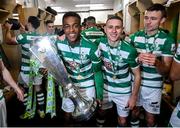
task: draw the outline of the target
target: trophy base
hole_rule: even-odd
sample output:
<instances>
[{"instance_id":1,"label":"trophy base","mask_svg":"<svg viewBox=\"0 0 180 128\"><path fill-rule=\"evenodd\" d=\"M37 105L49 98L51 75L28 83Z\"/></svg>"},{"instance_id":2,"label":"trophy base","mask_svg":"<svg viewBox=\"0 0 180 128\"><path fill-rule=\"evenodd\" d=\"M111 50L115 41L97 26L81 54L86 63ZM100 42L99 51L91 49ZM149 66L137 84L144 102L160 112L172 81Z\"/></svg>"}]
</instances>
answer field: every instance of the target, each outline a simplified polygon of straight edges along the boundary
<instances>
[{"instance_id":1,"label":"trophy base","mask_svg":"<svg viewBox=\"0 0 180 128\"><path fill-rule=\"evenodd\" d=\"M92 100L91 101L89 108L86 109L77 113L75 110L72 114L72 117L77 121L88 121L95 113L97 107L97 103L94 99Z\"/></svg>"}]
</instances>

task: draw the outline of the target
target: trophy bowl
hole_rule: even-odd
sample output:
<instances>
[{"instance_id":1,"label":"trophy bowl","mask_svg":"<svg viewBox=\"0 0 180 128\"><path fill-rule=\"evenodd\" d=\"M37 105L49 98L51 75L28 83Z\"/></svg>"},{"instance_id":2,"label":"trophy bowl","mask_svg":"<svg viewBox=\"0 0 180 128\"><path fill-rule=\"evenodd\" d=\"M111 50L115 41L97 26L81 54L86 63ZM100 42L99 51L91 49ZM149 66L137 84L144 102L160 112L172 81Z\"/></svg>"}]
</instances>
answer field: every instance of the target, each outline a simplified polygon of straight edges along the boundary
<instances>
[{"instance_id":1,"label":"trophy bowl","mask_svg":"<svg viewBox=\"0 0 180 128\"><path fill-rule=\"evenodd\" d=\"M97 103L95 99L91 98L93 99L84 98L84 97L80 95L78 88L74 85L73 84L71 80L69 79L68 74L61 58L57 55L57 51L56 50L54 45L53 47L53 43L48 40L48 37L46 38L41 39L41 42L36 42L31 46L30 50L33 55L39 60L44 67L48 69L48 70L62 87L63 87L64 92L64 96L71 99L75 107L74 111L72 112L72 116L75 120L80 121L85 120L89 120L94 114L97 107Z\"/></svg>"}]
</instances>

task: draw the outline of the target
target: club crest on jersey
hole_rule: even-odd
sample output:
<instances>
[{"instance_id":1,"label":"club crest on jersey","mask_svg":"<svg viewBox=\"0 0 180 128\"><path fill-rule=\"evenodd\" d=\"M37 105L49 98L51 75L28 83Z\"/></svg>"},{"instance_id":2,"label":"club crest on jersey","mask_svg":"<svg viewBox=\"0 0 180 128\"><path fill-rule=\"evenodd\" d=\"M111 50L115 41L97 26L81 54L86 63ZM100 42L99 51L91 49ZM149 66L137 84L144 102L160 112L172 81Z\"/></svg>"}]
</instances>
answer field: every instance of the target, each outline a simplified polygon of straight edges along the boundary
<instances>
[{"instance_id":1,"label":"club crest on jersey","mask_svg":"<svg viewBox=\"0 0 180 128\"><path fill-rule=\"evenodd\" d=\"M79 64L73 61L68 61L69 65L73 71L74 70L79 66Z\"/></svg>"},{"instance_id":2,"label":"club crest on jersey","mask_svg":"<svg viewBox=\"0 0 180 128\"><path fill-rule=\"evenodd\" d=\"M83 52L81 54L81 58L82 60L86 60L87 58L86 54Z\"/></svg>"},{"instance_id":3,"label":"club crest on jersey","mask_svg":"<svg viewBox=\"0 0 180 128\"><path fill-rule=\"evenodd\" d=\"M104 63L105 67L109 70L112 70L112 64L110 62L104 61Z\"/></svg>"}]
</instances>

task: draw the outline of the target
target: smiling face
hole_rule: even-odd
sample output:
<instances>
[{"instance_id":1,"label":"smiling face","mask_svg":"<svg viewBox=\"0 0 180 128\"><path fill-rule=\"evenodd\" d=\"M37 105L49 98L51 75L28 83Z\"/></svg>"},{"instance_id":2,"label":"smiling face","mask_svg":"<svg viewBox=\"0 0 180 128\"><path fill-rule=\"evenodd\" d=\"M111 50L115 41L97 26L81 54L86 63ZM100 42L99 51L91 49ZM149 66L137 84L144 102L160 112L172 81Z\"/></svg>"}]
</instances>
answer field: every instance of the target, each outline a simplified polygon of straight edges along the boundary
<instances>
[{"instance_id":1,"label":"smiling face","mask_svg":"<svg viewBox=\"0 0 180 128\"><path fill-rule=\"evenodd\" d=\"M54 24L52 23L48 23L46 26L47 33L52 34L54 33Z\"/></svg>"},{"instance_id":2,"label":"smiling face","mask_svg":"<svg viewBox=\"0 0 180 128\"><path fill-rule=\"evenodd\" d=\"M72 44L79 43L80 37L81 26L80 25L80 21L77 17L69 16L70 17L66 17L63 21L63 27L65 35L69 42L70 43Z\"/></svg>"},{"instance_id":3,"label":"smiling face","mask_svg":"<svg viewBox=\"0 0 180 128\"><path fill-rule=\"evenodd\" d=\"M161 24L165 22L165 18L162 17L162 15L161 11L146 11L145 13L144 20L144 24L145 30L147 33L148 34L152 35L156 33L157 32L160 25Z\"/></svg>"},{"instance_id":4,"label":"smiling face","mask_svg":"<svg viewBox=\"0 0 180 128\"><path fill-rule=\"evenodd\" d=\"M113 45L114 43L119 42L119 41L121 37L121 35L123 31L123 25L121 20L117 19L111 19L107 21L106 24L105 29L104 27L105 31L105 32L109 41L109 43Z\"/></svg>"}]
</instances>

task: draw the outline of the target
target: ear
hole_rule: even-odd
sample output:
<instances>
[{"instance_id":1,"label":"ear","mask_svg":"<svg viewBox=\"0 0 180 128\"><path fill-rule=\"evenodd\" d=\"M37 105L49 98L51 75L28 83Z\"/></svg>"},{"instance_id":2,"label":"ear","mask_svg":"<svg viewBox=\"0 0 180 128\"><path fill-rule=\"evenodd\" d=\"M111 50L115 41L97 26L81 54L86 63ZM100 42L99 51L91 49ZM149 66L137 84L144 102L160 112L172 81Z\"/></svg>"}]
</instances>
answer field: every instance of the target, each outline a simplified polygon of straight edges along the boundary
<instances>
[{"instance_id":1,"label":"ear","mask_svg":"<svg viewBox=\"0 0 180 128\"><path fill-rule=\"evenodd\" d=\"M106 33L107 32L106 28L107 28L106 24L104 27L104 32Z\"/></svg>"},{"instance_id":2,"label":"ear","mask_svg":"<svg viewBox=\"0 0 180 128\"><path fill-rule=\"evenodd\" d=\"M164 17L162 18L160 23L163 24L166 20L166 18Z\"/></svg>"}]
</instances>

